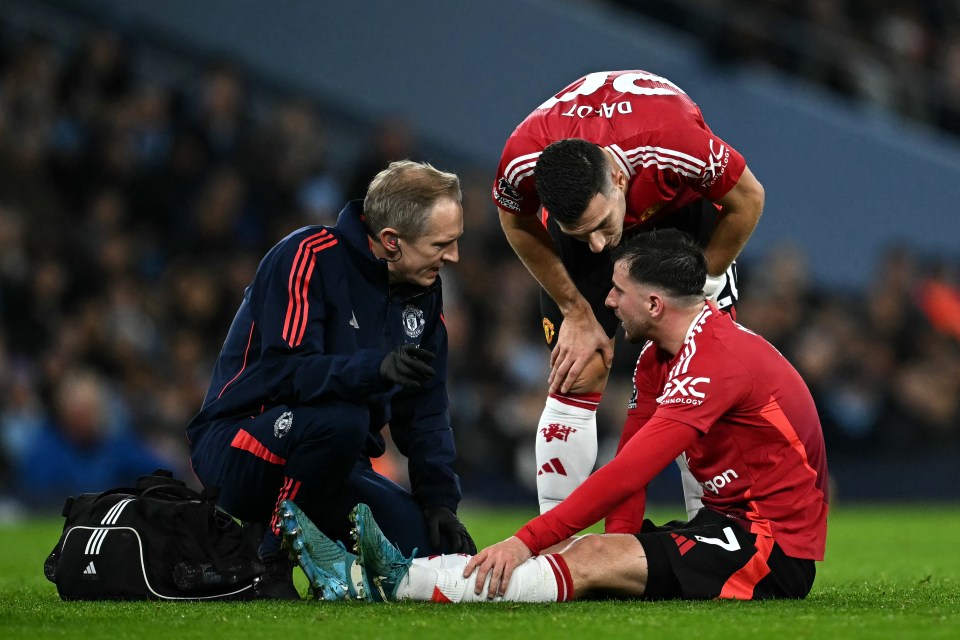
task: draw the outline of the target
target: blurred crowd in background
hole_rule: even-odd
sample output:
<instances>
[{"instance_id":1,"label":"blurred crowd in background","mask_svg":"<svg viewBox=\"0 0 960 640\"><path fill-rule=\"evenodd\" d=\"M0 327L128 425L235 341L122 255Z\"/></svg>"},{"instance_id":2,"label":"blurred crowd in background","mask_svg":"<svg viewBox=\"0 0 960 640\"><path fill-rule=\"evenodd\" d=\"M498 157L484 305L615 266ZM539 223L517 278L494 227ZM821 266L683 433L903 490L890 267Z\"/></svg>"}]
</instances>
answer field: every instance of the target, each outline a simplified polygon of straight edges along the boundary
<instances>
[{"instance_id":1,"label":"blurred crowd in background","mask_svg":"<svg viewBox=\"0 0 960 640\"><path fill-rule=\"evenodd\" d=\"M826 86L845 96L960 135L960 4L953 0L669 0L654 2L639 0L604 0L630 9L696 36L707 48L710 59L722 64L741 63L772 67Z\"/></svg>"},{"instance_id":2,"label":"blurred crowd in background","mask_svg":"<svg viewBox=\"0 0 960 640\"><path fill-rule=\"evenodd\" d=\"M346 199L362 197L369 179L392 159L432 160L408 122L391 116L369 125L351 167L335 169L325 106L306 97L277 91L251 108L251 78L231 61L205 62L189 83L172 86L135 71L136 50L116 32L92 29L79 47L66 47L0 24L0 495L29 504L58 506L67 494L126 484L160 466L191 478L183 428L202 403L213 364L234 313L263 253L288 232L307 224L332 224ZM955 256L926 257L896 246L876 269L875 283L861 291L835 291L811 281L802 250L788 243L763 255L749 254L742 264L740 321L770 339L797 365L818 400L832 462L843 458L960 448L960 267ZM466 222L459 263L443 273L451 358L451 406L465 494L483 500L528 495L534 483L533 434L544 402L549 355L541 336L537 286L503 239L489 192L494 166L462 170ZM630 379L638 349L621 341L611 381L600 412L601 461L612 456L631 386ZM719 1L687 3L691 6L743 4Z\"/></svg>"}]
</instances>

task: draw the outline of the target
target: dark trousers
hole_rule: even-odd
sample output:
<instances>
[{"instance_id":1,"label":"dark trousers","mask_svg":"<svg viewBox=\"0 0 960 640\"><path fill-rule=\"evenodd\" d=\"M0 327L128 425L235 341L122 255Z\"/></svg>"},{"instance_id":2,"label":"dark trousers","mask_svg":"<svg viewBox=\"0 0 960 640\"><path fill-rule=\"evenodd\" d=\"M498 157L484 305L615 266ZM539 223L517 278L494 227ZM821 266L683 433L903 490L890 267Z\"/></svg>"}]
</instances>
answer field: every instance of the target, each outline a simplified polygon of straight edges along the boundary
<instances>
[{"instance_id":1,"label":"dark trousers","mask_svg":"<svg viewBox=\"0 0 960 640\"><path fill-rule=\"evenodd\" d=\"M416 547L420 556L433 553L428 538L421 508L407 490L374 471L364 452L369 432L369 414L364 407L342 402L331 402L318 407L273 407L256 416L214 422L192 433L192 461L194 470L204 486L217 486L220 490L219 505L241 521L269 525L260 554L268 553L278 547L275 513L281 499L291 499L329 537L350 546L348 513L356 504L362 502L370 506L376 520L388 538L396 543L405 554L411 554Z\"/></svg>"}]
</instances>

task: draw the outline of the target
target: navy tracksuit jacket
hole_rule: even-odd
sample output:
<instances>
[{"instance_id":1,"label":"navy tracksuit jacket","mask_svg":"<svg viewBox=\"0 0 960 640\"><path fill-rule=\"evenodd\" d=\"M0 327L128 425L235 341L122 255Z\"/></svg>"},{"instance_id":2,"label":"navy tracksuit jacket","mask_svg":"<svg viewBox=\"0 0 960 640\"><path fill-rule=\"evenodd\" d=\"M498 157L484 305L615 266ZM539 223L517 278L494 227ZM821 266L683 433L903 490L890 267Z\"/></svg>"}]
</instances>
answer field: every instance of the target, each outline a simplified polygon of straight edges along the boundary
<instances>
[{"instance_id":1,"label":"navy tracksuit jacket","mask_svg":"<svg viewBox=\"0 0 960 640\"><path fill-rule=\"evenodd\" d=\"M447 336L443 320L440 280L428 289L411 285L389 286L387 263L371 253L360 201L348 203L334 227L313 226L299 229L280 241L263 259L229 330L201 410L187 428L194 469L204 485L219 485L221 506L239 519L276 524L273 512L281 499L293 499L328 536L346 540L349 525L345 514L359 501L370 505L381 528L408 554L415 547L430 554L421 507L440 504L456 510L460 497L459 479L450 466L456 457L447 400ZM435 353L435 375L418 390L405 390L381 379L378 371L383 358L401 343L414 343ZM408 458L412 495L371 470L369 459L385 451L381 429L389 423L392 440Z\"/></svg>"}]
</instances>

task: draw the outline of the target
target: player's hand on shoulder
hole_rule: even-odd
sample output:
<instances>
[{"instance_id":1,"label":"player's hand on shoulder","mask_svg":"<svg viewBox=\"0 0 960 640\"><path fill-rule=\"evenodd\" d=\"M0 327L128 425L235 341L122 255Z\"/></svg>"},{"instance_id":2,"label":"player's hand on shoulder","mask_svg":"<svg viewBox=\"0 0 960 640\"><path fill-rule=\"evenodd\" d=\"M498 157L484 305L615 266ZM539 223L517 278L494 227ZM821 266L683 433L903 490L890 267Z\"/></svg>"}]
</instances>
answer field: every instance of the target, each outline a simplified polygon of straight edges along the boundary
<instances>
[{"instance_id":1,"label":"player's hand on shoulder","mask_svg":"<svg viewBox=\"0 0 960 640\"><path fill-rule=\"evenodd\" d=\"M464 570L463 577L468 577L476 571L475 584L475 593L479 595L483 590L488 578L487 597L491 599L505 595L513 571L521 564L533 556L528 547L515 535L507 539L486 548L471 558Z\"/></svg>"}]
</instances>

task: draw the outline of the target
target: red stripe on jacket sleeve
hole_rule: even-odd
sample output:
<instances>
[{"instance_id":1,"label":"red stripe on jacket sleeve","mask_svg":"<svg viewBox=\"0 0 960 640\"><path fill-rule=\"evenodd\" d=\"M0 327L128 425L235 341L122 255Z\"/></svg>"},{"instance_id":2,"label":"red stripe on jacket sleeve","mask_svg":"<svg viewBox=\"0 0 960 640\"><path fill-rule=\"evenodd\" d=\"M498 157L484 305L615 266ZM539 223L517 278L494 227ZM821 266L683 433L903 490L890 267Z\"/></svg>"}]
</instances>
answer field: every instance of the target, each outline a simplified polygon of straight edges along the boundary
<instances>
[{"instance_id":1,"label":"red stripe on jacket sleeve","mask_svg":"<svg viewBox=\"0 0 960 640\"><path fill-rule=\"evenodd\" d=\"M303 240L299 246L288 279L288 305L282 333L282 337L292 349L302 342L305 331L309 309L308 292L310 282L315 265L315 257L317 253L338 244L338 239L325 230Z\"/></svg>"},{"instance_id":2,"label":"red stripe on jacket sleeve","mask_svg":"<svg viewBox=\"0 0 960 640\"><path fill-rule=\"evenodd\" d=\"M288 304L284 327L282 333L282 337L287 341L291 329L290 325L297 309L298 303L295 286L298 282L305 264L303 261L306 257L308 250L308 245L312 242L320 240L329 235L328 230L324 230L319 233L308 237L301 241L293 262L288 279Z\"/></svg>"}]
</instances>

